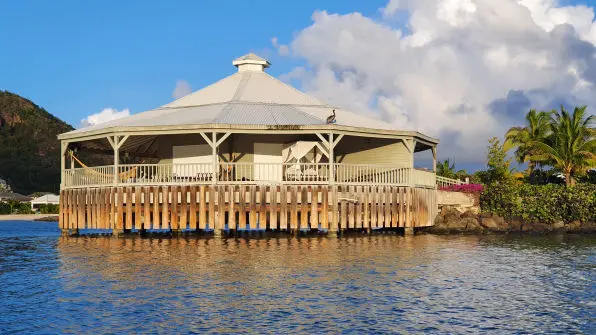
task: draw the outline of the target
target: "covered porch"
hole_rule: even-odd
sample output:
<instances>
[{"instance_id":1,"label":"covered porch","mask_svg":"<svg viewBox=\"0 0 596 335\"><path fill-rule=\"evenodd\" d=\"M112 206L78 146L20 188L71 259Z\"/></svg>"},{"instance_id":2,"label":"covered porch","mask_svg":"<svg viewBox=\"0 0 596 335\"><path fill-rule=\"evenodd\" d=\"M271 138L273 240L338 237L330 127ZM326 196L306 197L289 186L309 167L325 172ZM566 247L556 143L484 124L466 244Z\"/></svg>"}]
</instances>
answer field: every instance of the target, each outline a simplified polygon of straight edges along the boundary
<instances>
[{"instance_id":1,"label":"covered porch","mask_svg":"<svg viewBox=\"0 0 596 335\"><path fill-rule=\"evenodd\" d=\"M343 132L306 132L293 129L265 134L257 132L219 131L198 131L179 134L116 134L68 141L63 139L62 189L88 187L150 185L238 184L378 185L435 188L436 143L412 136L384 136ZM414 169L414 153L427 150L432 151L433 170ZM87 156L95 158L86 161Z\"/></svg>"}]
</instances>

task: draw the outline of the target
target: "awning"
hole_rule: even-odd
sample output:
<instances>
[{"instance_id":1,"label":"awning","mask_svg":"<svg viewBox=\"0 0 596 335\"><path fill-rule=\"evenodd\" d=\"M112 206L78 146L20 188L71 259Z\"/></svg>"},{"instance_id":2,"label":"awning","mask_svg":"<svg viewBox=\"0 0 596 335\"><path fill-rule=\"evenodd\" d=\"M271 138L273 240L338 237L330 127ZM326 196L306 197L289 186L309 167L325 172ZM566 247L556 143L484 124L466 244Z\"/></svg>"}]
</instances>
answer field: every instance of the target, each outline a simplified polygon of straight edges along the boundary
<instances>
[{"instance_id":1,"label":"awning","mask_svg":"<svg viewBox=\"0 0 596 335\"><path fill-rule=\"evenodd\" d=\"M293 162L299 162L303 159L305 159L310 163L317 163L321 160L323 155L328 156L327 152L322 146L319 142L313 141L298 141L285 146L282 150L282 155L284 163Z\"/></svg>"}]
</instances>

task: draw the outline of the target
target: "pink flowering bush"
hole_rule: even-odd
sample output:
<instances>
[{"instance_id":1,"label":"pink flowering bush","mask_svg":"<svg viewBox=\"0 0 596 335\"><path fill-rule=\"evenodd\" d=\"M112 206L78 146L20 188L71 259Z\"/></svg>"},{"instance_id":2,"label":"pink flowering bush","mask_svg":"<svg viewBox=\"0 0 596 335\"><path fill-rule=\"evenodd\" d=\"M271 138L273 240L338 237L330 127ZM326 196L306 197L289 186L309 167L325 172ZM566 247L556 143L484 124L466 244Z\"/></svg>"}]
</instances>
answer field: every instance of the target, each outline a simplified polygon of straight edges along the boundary
<instances>
[{"instance_id":1,"label":"pink flowering bush","mask_svg":"<svg viewBox=\"0 0 596 335\"><path fill-rule=\"evenodd\" d=\"M438 189L445 191L457 192L470 193L480 193L482 192L484 188L482 184L463 184L461 185L453 185L441 187Z\"/></svg>"}]
</instances>

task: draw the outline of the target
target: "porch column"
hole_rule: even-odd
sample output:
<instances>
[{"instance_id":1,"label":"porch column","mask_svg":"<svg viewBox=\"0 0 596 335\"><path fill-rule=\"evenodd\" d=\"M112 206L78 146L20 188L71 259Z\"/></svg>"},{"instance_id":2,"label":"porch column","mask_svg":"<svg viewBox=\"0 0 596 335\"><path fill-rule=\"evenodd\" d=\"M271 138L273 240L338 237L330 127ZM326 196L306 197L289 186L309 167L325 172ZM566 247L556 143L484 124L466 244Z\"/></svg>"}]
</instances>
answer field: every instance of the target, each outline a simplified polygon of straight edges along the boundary
<instances>
[{"instance_id":1,"label":"porch column","mask_svg":"<svg viewBox=\"0 0 596 335\"><path fill-rule=\"evenodd\" d=\"M66 158L65 156L68 148L69 142L65 141L61 141L61 177L60 190L61 190L66 186L65 183L65 176L66 162Z\"/></svg>"},{"instance_id":2,"label":"porch column","mask_svg":"<svg viewBox=\"0 0 596 335\"><path fill-rule=\"evenodd\" d=\"M333 144L334 140L334 135L333 133L329 133L329 183L334 185L335 181L335 166L334 162L335 158L334 153L334 148Z\"/></svg>"},{"instance_id":3,"label":"porch column","mask_svg":"<svg viewBox=\"0 0 596 335\"><path fill-rule=\"evenodd\" d=\"M217 133L213 131L212 136L212 141L211 145L212 149L212 162L213 166L212 177L212 183L216 185L217 179ZM210 201L214 201L212 200L210 199Z\"/></svg>"},{"instance_id":4,"label":"porch column","mask_svg":"<svg viewBox=\"0 0 596 335\"><path fill-rule=\"evenodd\" d=\"M221 143L231 135L231 133L224 133L222 137L218 141L216 132L211 132L211 139L205 132L198 132L203 138L208 145L212 148L212 184L216 184L217 180L217 171L218 167L217 156L217 149Z\"/></svg>"},{"instance_id":5,"label":"porch column","mask_svg":"<svg viewBox=\"0 0 596 335\"><path fill-rule=\"evenodd\" d=\"M437 155L436 146L433 146L431 150L432 150L433 162L433 172L435 172L436 174L437 162Z\"/></svg>"},{"instance_id":6,"label":"porch column","mask_svg":"<svg viewBox=\"0 0 596 335\"><path fill-rule=\"evenodd\" d=\"M129 137L128 135L121 137L117 135L116 134L113 138L111 137L107 137L108 141L112 147L114 152L114 164L113 183L116 187L119 181L118 179L119 173L119 150L120 148L128 138Z\"/></svg>"}]
</instances>

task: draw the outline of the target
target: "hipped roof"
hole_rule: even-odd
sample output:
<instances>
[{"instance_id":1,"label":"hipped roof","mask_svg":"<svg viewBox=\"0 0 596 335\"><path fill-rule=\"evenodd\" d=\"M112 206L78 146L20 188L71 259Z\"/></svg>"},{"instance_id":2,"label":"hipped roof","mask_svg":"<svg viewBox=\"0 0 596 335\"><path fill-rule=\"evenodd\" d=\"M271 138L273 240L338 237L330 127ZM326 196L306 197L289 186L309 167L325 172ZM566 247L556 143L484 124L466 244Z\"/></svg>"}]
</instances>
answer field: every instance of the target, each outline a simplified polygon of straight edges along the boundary
<instances>
[{"instance_id":1,"label":"hipped roof","mask_svg":"<svg viewBox=\"0 0 596 335\"><path fill-rule=\"evenodd\" d=\"M327 126L326 118L336 111L336 125L363 128L396 131L393 125L369 115L360 115L344 109L328 105L309 95L304 93L268 74L264 71L271 63L253 54L249 54L234 60L233 64L239 68L237 72L202 89L155 109L132 115L127 117L75 130L62 135L82 135L112 128L143 127L160 127L194 125L296 126ZM423 136L432 142L436 140Z\"/></svg>"}]
</instances>

